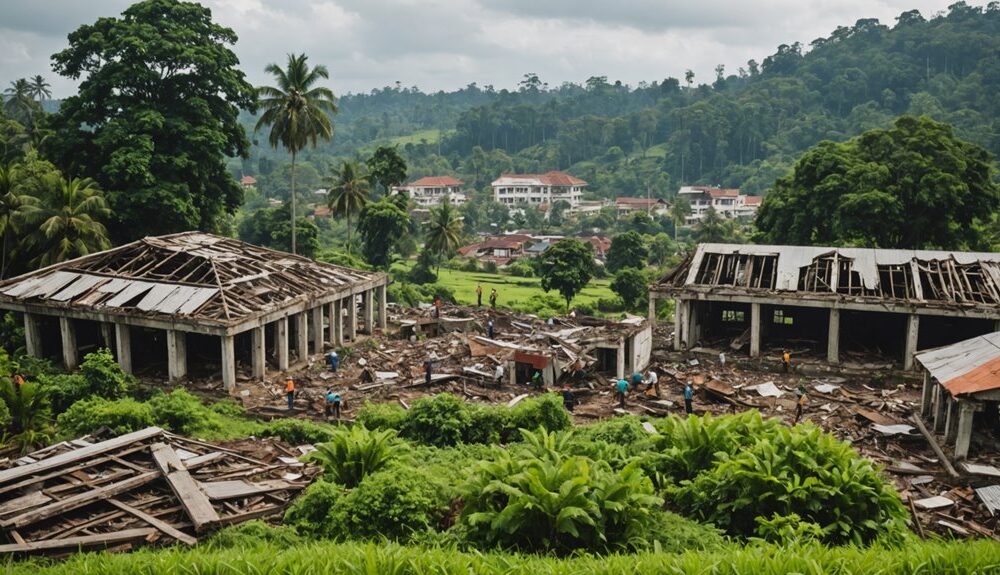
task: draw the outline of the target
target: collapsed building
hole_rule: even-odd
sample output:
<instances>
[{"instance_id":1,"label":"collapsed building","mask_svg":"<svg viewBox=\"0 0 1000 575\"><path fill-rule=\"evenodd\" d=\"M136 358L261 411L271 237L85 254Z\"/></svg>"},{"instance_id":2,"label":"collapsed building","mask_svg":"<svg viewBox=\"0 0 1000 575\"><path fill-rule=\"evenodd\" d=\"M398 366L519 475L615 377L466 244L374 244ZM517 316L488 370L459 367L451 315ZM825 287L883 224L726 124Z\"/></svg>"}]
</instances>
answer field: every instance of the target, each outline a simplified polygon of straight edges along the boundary
<instances>
[{"instance_id":1,"label":"collapsed building","mask_svg":"<svg viewBox=\"0 0 1000 575\"><path fill-rule=\"evenodd\" d=\"M690 349L703 340L726 338L749 344L749 356L760 356L763 346L788 347L792 342L811 341L819 350L825 348L827 362L839 363L843 352L881 353L906 369L912 369L916 350L938 347L997 330L1000 313L1000 254L937 251L758 245L701 244L680 265L650 287L650 319L654 318L656 299L672 298L675 302L673 346L677 350Z\"/></svg>"},{"instance_id":2,"label":"collapsed building","mask_svg":"<svg viewBox=\"0 0 1000 575\"><path fill-rule=\"evenodd\" d=\"M220 375L226 389L235 387L237 360L250 365L253 379L264 379L268 366L281 370L307 361L308 354L322 352L327 342L337 346L354 339L359 330L372 334L376 326L385 328L387 275L383 273L359 271L200 232L188 232L156 237L148 237L116 248L46 267L0 283L0 308L23 313L27 353L35 357L58 357L69 371L77 367L81 352L107 346L126 373L165 365L169 380L186 379L194 369L212 369L208 376ZM189 354L198 356L199 361L188 361Z\"/></svg>"}]
</instances>

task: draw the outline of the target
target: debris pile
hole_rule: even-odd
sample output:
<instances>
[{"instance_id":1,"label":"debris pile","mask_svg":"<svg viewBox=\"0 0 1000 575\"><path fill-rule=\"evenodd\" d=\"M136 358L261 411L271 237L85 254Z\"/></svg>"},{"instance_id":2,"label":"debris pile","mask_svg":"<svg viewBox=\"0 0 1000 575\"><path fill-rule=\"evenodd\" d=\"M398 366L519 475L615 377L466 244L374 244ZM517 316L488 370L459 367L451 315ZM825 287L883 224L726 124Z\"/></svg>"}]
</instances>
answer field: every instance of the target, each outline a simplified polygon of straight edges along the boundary
<instances>
[{"instance_id":1,"label":"debris pile","mask_svg":"<svg viewBox=\"0 0 1000 575\"><path fill-rule=\"evenodd\" d=\"M0 554L31 553L67 554L82 548L104 547L118 552L155 541L195 544L198 536L216 528L277 514L307 485L317 470L298 461L295 452L283 448L270 452L266 460L249 457L246 453L171 434L155 426L94 444L86 438L56 444L16 460L0 460L0 532L7 542L0 545Z\"/></svg>"}]
</instances>

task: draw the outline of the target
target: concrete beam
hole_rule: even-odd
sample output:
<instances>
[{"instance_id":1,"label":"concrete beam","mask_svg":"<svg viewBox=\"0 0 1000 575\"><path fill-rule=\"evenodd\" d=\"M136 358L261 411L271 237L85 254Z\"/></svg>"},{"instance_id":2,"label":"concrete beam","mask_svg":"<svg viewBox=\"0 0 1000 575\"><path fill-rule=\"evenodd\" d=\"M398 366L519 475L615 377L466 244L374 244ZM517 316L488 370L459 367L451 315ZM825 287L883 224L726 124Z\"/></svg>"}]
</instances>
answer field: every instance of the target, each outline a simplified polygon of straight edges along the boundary
<instances>
[{"instance_id":1,"label":"concrete beam","mask_svg":"<svg viewBox=\"0 0 1000 575\"><path fill-rule=\"evenodd\" d=\"M751 310L750 345L750 357L759 357L761 352L761 303L751 303Z\"/></svg>"},{"instance_id":2,"label":"concrete beam","mask_svg":"<svg viewBox=\"0 0 1000 575\"><path fill-rule=\"evenodd\" d=\"M370 335L374 333L374 310L373 291L369 290L362 293L363 303L363 327L364 333Z\"/></svg>"},{"instance_id":3,"label":"concrete beam","mask_svg":"<svg viewBox=\"0 0 1000 575\"><path fill-rule=\"evenodd\" d=\"M959 401L959 418L956 432L955 449L954 455L956 459L962 460L967 458L971 442L975 409L975 405L969 401Z\"/></svg>"},{"instance_id":4,"label":"concrete beam","mask_svg":"<svg viewBox=\"0 0 1000 575\"><path fill-rule=\"evenodd\" d=\"M934 388L934 427L933 431L938 432L942 430L944 426L946 414L948 392L941 385L936 385Z\"/></svg>"},{"instance_id":5,"label":"concrete beam","mask_svg":"<svg viewBox=\"0 0 1000 575\"><path fill-rule=\"evenodd\" d=\"M252 378L260 380L264 380L266 373L266 358L265 354L266 346L266 331L265 326L260 326L251 330L251 362Z\"/></svg>"},{"instance_id":6,"label":"concrete beam","mask_svg":"<svg viewBox=\"0 0 1000 575\"><path fill-rule=\"evenodd\" d=\"M212 320L204 320L199 322L182 319L178 316L168 320L158 320L154 318L133 316L128 314L91 311L72 308L19 303L6 301L0 301L0 309L20 312L35 315L43 315L117 324L122 323L134 326L161 330L176 329L184 331L209 335L218 335L226 331L225 325L213 324Z\"/></svg>"},{"instance_id":7,"label":"concrete beam","mask_svg":"<svg viewBox=\"0 0 1000 575\"><path fill-rule=\"evenodd\" d=\"M332 306L333 312L331 316L331 322L333 329L333 335L332 340L335 347L342 347L344 343L344 329L343 306L343 300L337 300L331 304Z\"/></svg>"},{"instance_id":8,"label":"concrete beam","mask_svg":"<svg viewBox=\"0 0 1000 575\"><path fill-rule=\"evenodd\" d=\"M839 363L840 320L840 309L830 309L829 313L828 334L828 340L827 359L828 363L835 364Z\"/></svg>"},{"instance_id":9,"label":"concrete beam","mask_svg":"<svg viewBox=\"0 0 1000 575\"><path fill-rule=\"evenodd\" d=\"M376 288L378 303L378 326L380 330L385 330L387 326L387 287L384 283Z\"/></svg>"},{"instance_id":10,"label":"concrete beam","mask_svg":"<svg viewBox=\"0 0 1000 575\"><path fill-rule=\"evenodd\" d=\"M59 317L62 348L62 355L64 367L68 371L75 370L79 364L75 325L74 320L66 317Z\"/></svg>"},{"instance_id":11,"label":"concrete beam","mask_svg":"<svg viewBox=\"0 0 1000 575\"><path fill-rule=\"evenodd\" d=\"M289 340L288 317L278 318L276 325L276 353L279 370L284 371L289 368Z\"/></svg>"},{"instance_id":12,"label":"concrete beam","mask_svg":"<svg viewBox=\"0 0 1000 575\"><path fill-rule=\"evenodd\" d=\"M685 334L685 341L687 350L695 347L700 338L701 332L701 327L699 311L696 301L688 301L688 308L686 316L688 323L688 327Z\"/></svg>"},{"instance_id":13,"label":"concrete beam","mask_svg":"<svg viewBox=\"0 0 1000 575\"><path fill-rule=\"evenodd\" d=\"M40 321L37 315L29 313L24 313L24 328L27 354L33 357L39 358L43 358L43 348Z\"/></svg>"},{"instance_id":14,"label":"concrete beam","mask_svg":"<svg viewBox=\"0 0 1000 575\"><path fill-rule=\"evenodd\" d=\"M647 318L651 326L655 326L656 320L656 297L654 292L649 292L648 297L648 316Z\"/></svg>"},{"instance_id":15,"label":"concrete beam","mask_svg":"<svg viewBox=\"0 0 1000 575\"><path fill-rule=\"evenodd\" d=\"M335 303L332 302L325 305L326 309L326 314L328 318L326 337L328 343L333 346L336 346L336 314Z\"/></svg>"},{"instance_id":16,"label":"concrete beam","mask_svg":"<svg viewBox=\"0 0 1000 575\"><path fill-rule=\"evenodd\" d=\"M294 316L296 324L296 350L298 362L308 362L308 316L306 312L301 312Z\"/></svg>"},{"instance_id":17,"label":"concrete beam","mask_svg":"<svg viewBox=\"0 0 1000 575\"><path fill-rule=\"evenodd\" d=\"M354 295L352 295L342 300L346 306L347 314L347 327L346 338L352 342L356 340L357 330L357 310L356 299Z\"/></svg>"},{"instance_id":18,"label":"concrete beam","mask_svg":"<svg viewBox=\"0 0 1000 575\"><path fill-rule=\"evenodd\" d=\"M234 342L234 336L226 335L220 336L221 344L221 367L223 384L226 391L230 391L234 389L236 384L236 372Z\"/></svg>"},{"instance_id":19,"label":"concrete beam","mask_svg":"<svg viewBox=\"0 0 1000 575\"><path fill-rule=\"evenodd\" d=\"M169 379L172 382L184 379L187 375L186 333L178 330L167 330L168 371Z\"/></svg>"},{"instance_id":20,"label":"concrete beam","mask_svg":"<svg viewBox=\"0 0 1000 575\"><path fill-rule=\"evenodd\" d=\"M616 376L619 380L625 378L625 347L624 340L620 340L618 344L616 355Z\"/></svg>"},{"instance_id":21,"label":"concrete beam","mask_svg":"<svg viewBox=\"0 0 1000 575\"><path fill-rule=\"evenodd\" d=\"M913 369L914 365L914 357L917 353L917 349L919 332L919 316L915 314L910 314L907 320L905 338L905 348L903 362L903 369L908 371Z\"/></svg>"},{"instance_id":22,"label":"concrete beam","mask_svg":"<svg viewBox=\"0 0 1000 575\"><path fill-rule=\"evenodd\" d=\"M324 349L324 337L323 314L323 306L317 306L311 310L311 331L314 353L322 353Z\"/></svg>"},{"instance_id":23,"label":"concrete beam","mask_svg":"<svg viewBox=\"0 0 1000 575\"><path fill-rule=\"evenodd\" d=\"M115 337L116 359L122 370L126 373L133 374L131 346L131 326L124 324L115 324Z\"/></svg>"}]
</instances>

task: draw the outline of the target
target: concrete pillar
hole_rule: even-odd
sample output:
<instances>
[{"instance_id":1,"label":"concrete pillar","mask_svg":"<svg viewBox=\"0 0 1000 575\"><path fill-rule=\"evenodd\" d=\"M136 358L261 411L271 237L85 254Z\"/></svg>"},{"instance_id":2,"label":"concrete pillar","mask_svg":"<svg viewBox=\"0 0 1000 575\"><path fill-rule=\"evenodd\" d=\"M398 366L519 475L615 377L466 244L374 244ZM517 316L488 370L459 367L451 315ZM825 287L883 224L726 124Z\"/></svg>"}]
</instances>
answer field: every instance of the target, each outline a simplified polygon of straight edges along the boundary
<instances>
[{"instance_id":1,"label":"concrete pillar","mask_svg":"<svg viewBox=\"0 0 1000 575\"><path fill-rule=\"evenodd\" d=\"M102 346L110 350L114 349L114 324L106 322L101 322L100 327L102 343Z\"/></svg>"},{"instance_id":2,"label":"concrete pillar","mask_svg":"<svg viewBox=\"0 0 1000 575\"><path fill-rule=\"evenodd\" d=\"M353 294L346 298L345 298L347 326L346 338L352 342L356 340L357 328L357 311L356 298Z\"/></svg>"},{"instance_id":3,"label":"concrete pillar","mask_svg":"<svg viewBox=\"0 0 1000 575\"><path fill-rule=\"evenodd\" d=\"M759 357L761 350L761 304L757 303L751 303L751 310L750 345L750 357Z\"/></svg>"},{"instance_id":4,"label":"concrete pillar","mask_svg":"<svg viewBox=\"0 0 1000 575\"><path fill-rule=\"evenodd\" d=\"M373 290L366 290L363 294L363 312L364 332L369 335L373 334L374 330L374 311Z\"/></svg>"},{"instance_id":5,"label":"concrete pillar","mask_svg":"<svg viewBox=\"0 0 1000 575\"><path fill-rule=\"evenodd\" d=\"M119 323L115 325L115 337L116 359L122 370L126 373L133 373L131 346L131 329L129 325Z\"/></svg>"},{"instance_id":6,"label":"concrete pillar","mask_svg":"<svg viewBox=\"0 0 1000 575\"><path fill-rule=\"evenodd\" d=\"M952 443L955 438L957 430L957 416L956 401L950 394L946 395L947 401L947 408L944 433L944 443Z\"/></svg>"},{"instance_id":7,"label":"concrete pillar","mask_svg":"<svg viewBox=\"0 0 1000 575\"><path fill-rule=\"evenodd\" d=\"M327 342L332 346L336 347L336 306L334 301L326 305L326 314L328 318L326 337Z\"/></svg>"},{"instance_id":8,"label":"concrete pillar","mask_svg":"<svg viewBox=\"0 0 1000 575\"><path fill-rule=\"evenodd\" d=\"M925 417L931 414L932 410L932 400L933 382L930 376L929 372L925 371L923 375L923 381L921 397L921 416Z\"/></svg>"},{"instance_id":9,"label":"concrete pillar","mask_svg":"<svg viewBox=\"0 0 1000 575\"><path fill-rule=\"evenodd\" d=\"M387 286L383 284L377 287L378 301L378 326L380 330L385 330L387 326Z\"/></svg>"},{"instance_id":10,"label":"concrete pillar","mask_svg":"<svg viewBox=\"0 0 1000 575\"><path fill-rule=\"evenodd\" d=\"M683 316L686 308L686 302L678 298L675 299L674 316L674 350L679 351L683 349L682 342L683 335L682 328L685 324Z\"/></svg>"},{"instance_id":11,"label":"concrete pillar","mask_svg":"<svg viewBox=\"0 0 1000 575\"><path fill-rule=\"evenodd\" d=\"M168 372L170 381L179 381L187 376L186 335L186 333L178 330L167 330Z\"/></svg>"},{"instance_id":12,"label":"concrete pillar","mask_svg":"<svg viewBox=\"0 0 1000 575\"><path fill-rule=\"evenodd\" d=\"M300 312L294 316L296 324L296 350L299 362L306 362L308 357L308 317L307 312Z\"/></svg>"},{"instance_id":13,"label":"concrete pillar","mask_svg":"<svg viewBox=\"0 0 1000 575\"><path fill-rule=\"evenodd\" d=\"M971 439L975 409L975 404L970 401L959 401L959 415L956 433L955 449L954 454L956 459L961 460L965 459L968 455Z\"/></svg>"},{"instance_id":14,"label":"concrete pillar","mask_svg":"<svg viewBox=\"0 0 1000 575\"><path fill-rule=\"evenodd\" d=\"M225 390L230 391L236 386L236 373L234 343L234 337L230 335L224 335L220 337L221 341L221 355L222 359L221 364L222 378Z\"/></svg>"},{"instance_id":15,"label":"concrete pillar","mask_svg":"<svg viewBox=\"0 0 1000 575\"><path fill-rule=\"evenodd\" d=\"M695 347L700 338L701 330L698 302L695 300L690 300L688 303L687 317L688 321L688 329L686 333L686 343L688 349Z\"/></svg>"},{"instance_id":16,"label":"concrete pillar","mask_svg":"<svg viewBox=\"0 0 1000 575\"><path fill-rule=\"evenodd\" d=\"M43 358L43 349L41 333L41 328L38 317L34 314L24 313L24 328L26 344L26 350L27 354L33 357L39 358Z\"/></svg>"},{"instance_id":17,"label":"concrete pillar","mask_svg":"<svg viewBox=\"0 0 1000 575\"><path fill-rule=\"evenodd\" d=\"M934 398L934 432L938 432L942 430L944 425L946 412L948 392L941 385L936 385L933 392Z\"/></svg>"},{"instance_id":18,"label":"concrete pillar","mask_svg":"<svg viewBox=\"0 0 1000 575\"><path fill-rule=\"evenodd\" d=\"M266 343L265 326L262 325L251 329L251 365L252 377L255 379L264 380L266 373L266 360L265 355Z\"/></svg>"},{"instance_id":19,"label":"concrete pillar","mask_svg":"<svg viewBox=\"0 0 1000 575\"><path fill-rule=\"evenodd\" d=\"M59 317L61 337L63 364L67 371L75 370L79 365L75 325L71 318Z\"/></svg>"},{"instance_id":20,"label":"concrete pillar","mask_svg":"<svg viewBox=\"0 0 1000 575\"><path fill-rule=\"evenodd\" d=\"M342 300L337 300L332 303L331 324L333 331L331 339L335 347L341 347L344 343L344 325Z\"/></svg>"},{"instance_id":21,"label":"concrete pillar","mask_svg":"<svg viewBox=\"0 0 1000 575\"><path fill-rule=\"evenodd\" d=\"M311 310L312 315L311 318L312 336L314 353L322 353L324 349L323 308L322 306L317 306Z\"/></svg>"},{"instance_id":22,"label":"concrete pillar","mask_svg":"<svg viewBox=\"0 0 1000 575\"><path fill-rule=\"evenodd\" d=\"M910 314L907 320L905 346L903 365L903 370L912 370L914 366L914 357L917 351L917 347L919 330L919 316L915 314Z\"/></svg>"},{"instance_id":23,"label":"concrete pillar","mask_svg":"<svg viewBox=\"0 0 1000 575\"><path fill-rule=\"evenodd\" d=\"M625 345L624 340L619 340L616 356L616 370L617 368L616 376L619 380L625 378Z\"/></svg>"},{"instance_id":24,"label":"concrete pillar","mask_svg":"<svg viewBox=\"0 0 1000 575\"><path fill-rule=\"evenodd\" d=\"M651 326L655 326L656 322L656 297L654 292L648 292L648 316L647 318Z\"/></svg>"},{"instance_id":25,"label":"concrete pillar","mask_svg":"<svg viewBox=\"0 0 1000 575\"><path fill-rule=\"evenodd\" d=\"M276 329L276 352L278 367L279 370L284 371L289 368L289 349L288 326L288 317L282 317L277 320Z\"/></svg>"},{"instance_id":26,"label":"concrete pillar","mask_svg":"<svg viewBox=\"0 0 1000 575\"><path fill-rule=\"evenodd\" d=\"M827 359L828 363L835 364L839 363L840 318L840 309L829 309L828 336L828 340Z\"/></svg>"}]
</instances>

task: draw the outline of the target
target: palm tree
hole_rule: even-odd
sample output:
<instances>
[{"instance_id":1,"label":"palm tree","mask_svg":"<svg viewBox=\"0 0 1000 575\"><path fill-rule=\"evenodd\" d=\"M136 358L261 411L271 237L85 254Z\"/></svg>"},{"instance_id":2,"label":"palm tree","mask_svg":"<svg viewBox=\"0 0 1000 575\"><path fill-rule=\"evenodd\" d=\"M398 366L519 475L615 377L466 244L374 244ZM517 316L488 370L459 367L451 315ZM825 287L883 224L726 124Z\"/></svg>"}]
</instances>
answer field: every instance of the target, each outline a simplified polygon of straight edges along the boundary
<instances>
[{"instance_id":1,"label":"palm tree","mask_svg":"<svg viewBox=\"0 0 1000 575\"><path fill-rule=\"evenodd\" d=\"M30 79L30 94L40 103L45 99L51 98L50 84L40 75L37 75Z\"/></svg>"},{"instance_id":2,"label":"palm tree","mask_svg":"<svg viewBox=\"0 0 1000 575\"><path fill-rule=\"evenodd\" d=\"M360 212L368 202L368 195L370 184L368 177L360 173L359 167L351 161L344 161L341 169L335 172L330 185L328 195L329 206L333 214L346 216L347 230L347 253L351 254L351 216Z\"/></svg>"},{"instance_id":3,"label":"palm tree","mask_svg":"<svg viewBox=\"0 0 1000 575\"><path fill-rule=\"evenodd\" d=\"M670 216L674 226L674 240L677 241L679 228L685 223L687 217L693 212L689 201L685 198L676 197L670 209Z\"/></svg>"},{"instance_id":4,"label":"palm tree","mask_svg":"<svg viewBox=\"0 0 1000 575\"><path fill-rule=\"evenodd\" d=\"M264 70L273 75L277 83L277 87L265 86L257 88L258 102L263 112L256 125L255 131L270 125L268 140L273 149L280 144L291 154L291 239L292 253L296 253L296 215L295 168L296 156L308 143L315 147L319 138L329 141L333 134L333 127L329 114L336 113L337 109L332 91L324 87L314 86L318 81L329 77L326 67L321 65L309 68L306 54L288 54L287 68L283 69L276 64L268 64Z\"/></svg>"},{"instance_id":5,"label":"palm tree","mask_svg":"<svg viewBox=\"0 0 1000 575\"><path fill-rule=\"evenodd\" d=\"M20 225L37 210L37 198L27 194L20 194L16 187L17 171L16 165L0 166L0 236L2 236L2 254L0 254L0 279L4 279L7 268L8 244L8 237L13 233L20 233Z\"/></svg>"},{"instance_id":6,"label":"palm tree","mask_svg":"<svg viewBox=\"0 0 1000 575\"><path fill-rule=\"evenodd\" d=\"M63 178L52 205L40 211L39 224L37 230L29 240L29 246L36 255L34 262L40 266L49 265L105 249L110 247L107 229L99 220L111 215L103 194L94 181L88 178Z\"/></svg>"},{"instance_id":7,"label":"palm tree","mask_svg":"<svg viewBox=\"0 0 1000 575\"><path fill-rule=\"evenodd\" d=\"M3 92L7 98L3 104L4 112L12 118L26 125L31 125L33 119L35 103L31 96L32 92L31 86L27 80L22 78L12 82L10 87Z\"/></svg>"},{"instance_id":8,"label":"palm tree","mask_svg":"<svg viewBox=\"0 0 1000 575\"><path fill-rule=\"evenodd\" d=\"M430 216L426 224L425 248L438 256L438 273L440 270L440 262L443 257L451 253L458 248L462 235L462 221L457 212L451 205L447 197L440 206L431 210Z\"/></svg>"}]
</instances>

